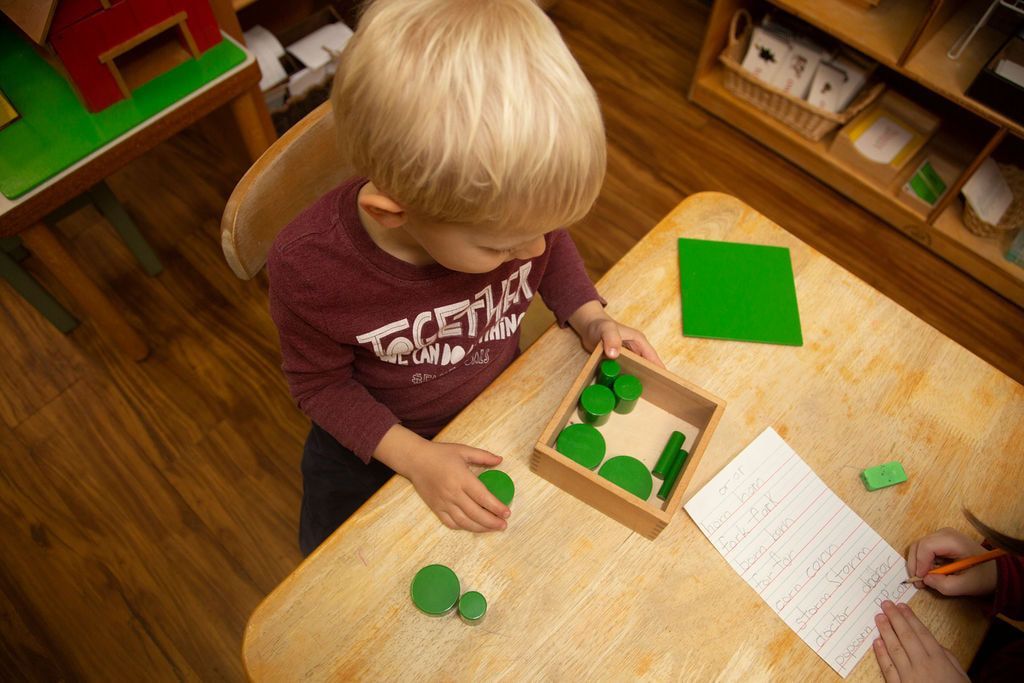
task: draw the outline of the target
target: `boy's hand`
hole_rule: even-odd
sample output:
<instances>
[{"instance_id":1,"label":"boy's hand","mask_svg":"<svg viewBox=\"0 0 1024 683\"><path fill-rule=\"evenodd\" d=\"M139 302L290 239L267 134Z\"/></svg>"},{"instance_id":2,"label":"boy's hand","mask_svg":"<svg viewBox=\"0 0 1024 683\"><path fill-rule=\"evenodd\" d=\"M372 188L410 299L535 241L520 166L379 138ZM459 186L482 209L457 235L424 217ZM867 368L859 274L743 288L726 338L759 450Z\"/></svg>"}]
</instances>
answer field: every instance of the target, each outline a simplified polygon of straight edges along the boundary
<instances>
[{"instance_id":1,"label":"boy's hand","mask_svg":"<svg viewBox=\"0 0 1024 683\"><path fill-rule=\"evenodd\" d=\"M469 465L493 467L501 463L501 457L480 449L453 443L436 443L422 438L400 425L396 425L386 432L373 456L408 479L422 499L448 528L481 532L506 529L506 520L510 514L509 508L499 501L469 469Z\"/></svg>"},{"instance_id":2,"label":"boy's hand","mask_svg":"<svg viewBox=\"0 0 1024 683\"><path fill-rule=\"evenodd\" d=\"M958 683L969 680L960 664L950 652L941 646L930 631L920 621L905 602L897 605L885 600L881 606L884 613L876 615L875 620L881 637L874 641L873 650L886 683Z\"/></svg>"},{"instance_id":3,"label":"boy's hand","mask_svg":"<svg viewBox=\"0 0 1024 683\"><path fill-rule=\"evenodd\" d=\"M977 596L988 595L996 589L997 571L995 562L987 562L958 573L948 575L926 574L936 566L935 558L945 558L955 560L983 553L987 550L979 543L951 528L944 528L911 544L906 561L909 575L923 577L923 582L914 582L917 588L927 586L945 595L952 596Z\"/></svg>"},{"instance_id":4,"label":"boy's hand","mask_svg":"<svg viewBox=\"0 0 1024 683\"><path fill-rule=\"evenodd\" d=\"M607 315L598 301L590 301L579 308L569 319L569 324L577 333L586 349L591 352L598 343L602 343L605 355L613 359L619 355L619 351L623 345L635 353L661 367L665 367L657 353L642 333L635 329L622 325Z\"/></svg>"}]
</instances>

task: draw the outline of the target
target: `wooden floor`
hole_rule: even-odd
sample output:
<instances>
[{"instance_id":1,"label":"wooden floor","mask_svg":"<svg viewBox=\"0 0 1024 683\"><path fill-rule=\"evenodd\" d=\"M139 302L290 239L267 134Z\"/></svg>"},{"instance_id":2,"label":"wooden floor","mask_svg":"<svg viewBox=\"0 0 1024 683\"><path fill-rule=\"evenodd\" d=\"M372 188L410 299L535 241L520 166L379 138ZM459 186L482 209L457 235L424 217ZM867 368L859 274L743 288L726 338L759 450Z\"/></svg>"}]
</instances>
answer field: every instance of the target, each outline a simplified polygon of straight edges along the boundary
<instances>
[{"instance_id":1,"label":"wooden floor","mask_svg":"<svg viewBox=\"0 0 1024 683\"><path fill-rule=\"evenodd\" d=\"M124 360L98 336L89 320L68 337L59 335L0 281L0 597L0 669L8 679L174 680L243 678L239 651L243 627L254 606L301 560L296 546L300 451L307 424L292 405L280 373L275 332L266 311L265 282L240 283L221 260L217 222L226 197L246 165L239 154L224 154L219 135L207 126L189 130L112 177L110 184L156 247L167 269L157 278L146 278L93 209L83 210L58 225L63 241L91 275L120 303L154 349L141 365ZM610 147L609 177L596 209L574 232L592 275L599 276L681 199L694 192L713 189L735 194L1019 381L1024 379L1024 312L942 262L838 195L684 99L708 11L700 2L562 0L553 15L603 100ZM65 302L68 298L30 259L26 264Z\"/></svg>"}]
</instances>

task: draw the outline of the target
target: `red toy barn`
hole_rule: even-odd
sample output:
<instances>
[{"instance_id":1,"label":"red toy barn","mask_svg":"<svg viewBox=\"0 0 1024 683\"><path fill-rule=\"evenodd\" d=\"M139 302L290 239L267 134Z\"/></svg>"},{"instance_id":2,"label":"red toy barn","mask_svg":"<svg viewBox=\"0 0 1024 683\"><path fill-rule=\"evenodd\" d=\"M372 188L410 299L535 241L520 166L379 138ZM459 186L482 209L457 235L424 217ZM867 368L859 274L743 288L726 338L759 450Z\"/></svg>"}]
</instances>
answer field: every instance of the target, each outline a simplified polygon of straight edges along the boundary
<instances>
[{"instance_id":1,"label":"red toy barn","mask_svg":"<svg viewBox=\"0 0 1024 683\"><path fill-rule=\"evenodd\" d=\"M195 58L221 40L219 28L207 0L0 0L0 10L10 17L35 43L49 50L58 61L90 111L96 112L131 96L131 90L190 57Z\"/></svg>"}]
</instances>

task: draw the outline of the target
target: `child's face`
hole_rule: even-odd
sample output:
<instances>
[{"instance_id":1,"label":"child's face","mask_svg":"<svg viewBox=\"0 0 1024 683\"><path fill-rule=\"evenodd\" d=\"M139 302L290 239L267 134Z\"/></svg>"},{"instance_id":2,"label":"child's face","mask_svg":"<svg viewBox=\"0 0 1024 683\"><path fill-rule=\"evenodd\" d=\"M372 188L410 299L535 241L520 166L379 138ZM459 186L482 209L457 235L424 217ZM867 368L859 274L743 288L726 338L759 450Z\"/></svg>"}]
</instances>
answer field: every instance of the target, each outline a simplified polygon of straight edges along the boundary
<instances>
[{"instance_id":1,"label":"child's face","mask_svg":"<svg viewBox=\"0 0 1024 683\"><path fill-rule=\"evenodd\" d=\"M542 255L546 247L544 235L552 230L501 230L486 226L410 221L403 226L407 233L423 250L432 259L450 270L468 273L484 273L494 270L504 263L513 260L527 260Z\"/></svg>"}]
</instances>

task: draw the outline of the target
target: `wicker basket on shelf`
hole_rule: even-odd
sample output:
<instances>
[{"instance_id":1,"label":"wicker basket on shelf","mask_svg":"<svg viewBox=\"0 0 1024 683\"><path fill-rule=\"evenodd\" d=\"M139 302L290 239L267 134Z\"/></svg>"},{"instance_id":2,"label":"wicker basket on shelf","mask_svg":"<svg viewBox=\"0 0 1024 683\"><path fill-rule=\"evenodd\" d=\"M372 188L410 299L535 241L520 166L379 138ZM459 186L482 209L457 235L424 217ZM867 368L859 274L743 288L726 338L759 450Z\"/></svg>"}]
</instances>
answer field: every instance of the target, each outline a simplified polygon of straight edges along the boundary
<instances>
[{"instance_id":1,"label":"wicker basket on shelf","mask_svg":"<svg viewBox=\"0 0 1024 683\"><path fill-rule=\"evenodd\" d=\"M1024 226L1024 170L1012 165L1004 164L998 164L1001 174L1011 188L1013 199L997 226L983 221L977 214L968 202L964 202L964 209L963 218L965 226L971 233L983 237L995 237Z\"/></svg>"},{"instance_id":2,"label":"wicker basket on shelf","mask_svg":"<svg viewBox=\"0 0 1024 683\"><path fill-rule=\"evenodd\" d=\"M835 113L814 106L802 99L784 92L760 80L741 66L749 44L753 26L752 18L746 10L738 10L732 17L728 45L720 55L719 60L725 69L724 86L728 91L756 107L812 141L817 141L833 130L851 120L874 101L885 88L880 82L869 88L865 87L843 112Z\"/></svg>"}]
</instances>

